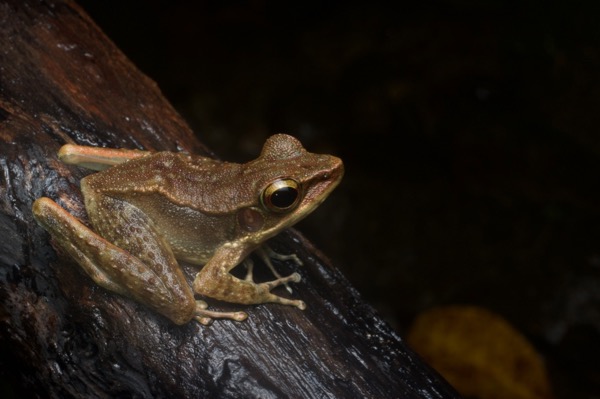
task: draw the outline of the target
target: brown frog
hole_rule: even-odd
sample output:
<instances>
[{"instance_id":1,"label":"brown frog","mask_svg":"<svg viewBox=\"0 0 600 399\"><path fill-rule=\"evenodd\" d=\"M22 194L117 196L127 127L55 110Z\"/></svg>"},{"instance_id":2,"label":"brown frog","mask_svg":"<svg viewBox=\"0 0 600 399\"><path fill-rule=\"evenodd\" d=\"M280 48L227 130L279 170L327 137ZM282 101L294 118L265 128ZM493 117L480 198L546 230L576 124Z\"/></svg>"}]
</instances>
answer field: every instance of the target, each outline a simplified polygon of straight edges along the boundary
<instances>
[{"instance_id":1,"label":"brown frog","mask_svg":"<svg viewBox=\"0 0 600 399\"><path fill-rule=\"evenodd\" d=\"M271 302L305 308L304 301L287 299L270 292L275 286L301 281L298 272L282 278L275 272L275 280L262 283L254 283L250 266L246 279L236 278L229 272L255 251L284 259L299 259L292 255L285 256L263 251L265 241L306 216L324 201L341 180L343 173L343 161L333 156L308 153L294 137L278 133L267 140L258 158L245 164L228 163L204 157L171 152L154 152L65 145L58 151L61 161L100 171L81 179L81 189L93 231L49 198L41 197L33 203L33 216L51 235L56 243L75 259L95 282L107 289L137 300L179 324L188 323L192 318L206 325L214 318L226 318L242 321L248 316L243 312L218 312L208 310L206 302L195 299L194 294L240 304L259 304ZM190 288L179 266L179 260L203 266Z\"/></svg>"}]
</instances>

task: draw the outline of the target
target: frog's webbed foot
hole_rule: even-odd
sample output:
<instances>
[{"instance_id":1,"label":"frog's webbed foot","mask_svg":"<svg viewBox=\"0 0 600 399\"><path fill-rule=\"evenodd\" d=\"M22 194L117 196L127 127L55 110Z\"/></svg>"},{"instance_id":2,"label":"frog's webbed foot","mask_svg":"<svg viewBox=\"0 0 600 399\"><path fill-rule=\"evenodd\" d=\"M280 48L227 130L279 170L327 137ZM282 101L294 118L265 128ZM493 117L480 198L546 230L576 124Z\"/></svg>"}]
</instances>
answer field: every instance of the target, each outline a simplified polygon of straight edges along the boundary
<instances>
[{"instance_id":1,"label":"frog's webbed foot","mask_svg":"<svg viewBox=\"0 0 600 399\"><path fill-rule=\"evenodd\" d=\"M277 271L271 261L271 259L276 259L282 261L293 260L298 266L302 266L303 264L296 254L291 254L287 255L276 252L269 246L264 243L262 246L255 250L255 252L266 265L277 279L281 279L282 277ZM246 276L246 281L252 281L252 261L247 258L244 262L248 269L248 273ZM291 287L286 283L284 283L286 289L289 293L293 292ZM246 262L250 262L250 266L246 263Z\"/></svg>"},{"instance_id":2,"label":"frog's webbed foot","mask_svg":"<svg viewBox=\"0 0 600 399\"><path fill-rule=\"evenodd\" d=\"M280 285L284 285L291 293L291 287L290 289L287 282L292 282L296 283L301 281L301 276L297 273L292 273L291 275L284 277L280 277L274 280L258 284L255 284L262 290L266 290L269 294L268 298L269 298L268 302L277 303L297 307L302 310L306 309L306 304L300 300L292 300L269 293L272 289Z\"/></svg>"},{"instance_id":3,"label":"frog's webbed foot","mask_svg":"<svg viewBox=\"0 0 600 399\"><path fill-rule=\"evenodd\" d=\"M297 272L285 277L278 277L274 280L262 283L254 283L251 278L239 279L228 272L244 257L243 249L228 247L216 252L208 263L203 267L194 280L194 292L209 297L233 303L253 304L276 303L306 309L304 301L281 297L270 292L274 288L281 285L286 285L290 282L299 282L302 278Z\"/></svg>"},{"instance_id":4,"label":"frog's webbed foot","mask_svg":"<svg viewBox=\"0 0 600 399\"><path fill-rule=\"evenodd\" d=\"M208 325L212 323L213 319L229 319L237 321L244 321L248 317L247 313L241 311L237 312L223 312L213 311L207 310L208 304L204 301L200 300L196 300L196 309L194 319L200 323L204 325Z\"/></svg>"},{"instance_id":5,"label":"frog's webbed foot","mask_svg":"<svg viewBox=\"0 0 600 399\"><path fill-rule=\"evenodd\" d=\"M259 284L250 283L253 285L261 287L261 291L267 291L260 303L267 302L277 303L297 307L302 310L306 309L306 304L300 300L292 300L275 295L269 292L269 291L277 286L291 282L298 282L302 279L298 273L293 273L292 275L275 280ZM213 319L230 319L236 321L243 321L247 319L248 315L244 311L232 312L223 312L207 310L208 304L204 301L200 300L196 300L196 309L194 319L204 325L208 325L212 323ZM219 298L227 300L230 298Z\"/></svg>"}]
</instances>

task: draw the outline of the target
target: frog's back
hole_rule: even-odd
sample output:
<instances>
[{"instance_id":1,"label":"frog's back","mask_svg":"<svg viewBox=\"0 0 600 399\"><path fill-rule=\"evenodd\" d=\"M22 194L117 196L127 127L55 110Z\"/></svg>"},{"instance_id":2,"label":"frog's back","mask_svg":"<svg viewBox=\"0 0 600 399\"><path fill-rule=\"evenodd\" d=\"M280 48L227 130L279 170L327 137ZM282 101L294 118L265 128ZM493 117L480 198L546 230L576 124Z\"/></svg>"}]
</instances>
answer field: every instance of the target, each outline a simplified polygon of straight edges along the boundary
<instances>
[{"instance_id":1,"label":"frog's back","mask_svg":"<svg viewBox=\"0 0 600 399\"><path fill-rule=\"evenodd\" d=\"M234 194L241 191L235 189L236 183L243 174L242 165L220 161L210 158L171 152L159 152L120 164L103 171L88 176L82 180L82 191L91 190L99 191L104 194L130 200L134 197L139 198L147 196L157 197L163 197L165 201L181 206L187 207L209 213L216 213L225 212L238 206L241 199Z\"/></svg>"}]
</instances>

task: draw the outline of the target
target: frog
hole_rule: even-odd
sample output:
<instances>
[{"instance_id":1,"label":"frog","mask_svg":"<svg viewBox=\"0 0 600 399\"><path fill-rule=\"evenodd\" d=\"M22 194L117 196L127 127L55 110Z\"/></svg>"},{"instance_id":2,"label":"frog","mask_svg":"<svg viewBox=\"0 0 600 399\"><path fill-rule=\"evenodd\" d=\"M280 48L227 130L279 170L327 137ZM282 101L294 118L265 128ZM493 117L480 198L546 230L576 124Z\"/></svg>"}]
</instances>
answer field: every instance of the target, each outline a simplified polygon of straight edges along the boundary
<instances>
[{"instance_id":1,"label":"frog","mask_svg":"<svg viewBox=\"0 0 600 399\"><path fill-rule=\"evenodd\" d=\"M301 276L297 271L283 278L270 266L275 276L273 280L258 283L253 280L251 261L246 277L237 277L230 272L239 265L248 261L253 251L265 258L294 259L301 263L297 255L276 254L266 243L269 239L306 217L324 201L341 181L344 171L343 161L335 156L308 152L295 137L285 134L276 134L267 138L258 157L245 163L228 162L208 157L180 152L106 148L65 144L58 150L58 160L94 171L80 180L80 188L89 222L84 222L67 211L51 198L41 197L34 201L32 208L34 218L50 235L54 244L71 257L96 284L112 292L131 298L181 326L193 320L206 325L217 319L245 320L249 315L243 310L228 312L209 309L206 301L195 296L244 305L255 305L272 303L306 309L305 301L285 297L271 292L276 287L301 282ZM187 282L180 261L199 268L191 284Z\"/></svg>"}]
</instances>

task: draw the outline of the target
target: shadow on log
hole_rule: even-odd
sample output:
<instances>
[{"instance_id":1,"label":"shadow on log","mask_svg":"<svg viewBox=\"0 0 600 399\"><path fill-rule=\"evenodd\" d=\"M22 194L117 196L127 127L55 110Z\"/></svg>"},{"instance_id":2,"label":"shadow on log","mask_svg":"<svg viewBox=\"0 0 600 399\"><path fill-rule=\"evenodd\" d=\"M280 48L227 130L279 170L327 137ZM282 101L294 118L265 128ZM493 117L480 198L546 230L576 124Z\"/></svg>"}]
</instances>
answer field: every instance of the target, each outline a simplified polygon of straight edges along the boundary
<instances>
[{"instance_id":1,"label":"shadow on log","mask_svg":"<svg viewBox=\"0 0 600 399\"><path fill-rule=\"evenodd\" d=\"M18 393L47 397L186 397L337 398L360 397L385 398L454 398L459 397L445 381L423 363L356 293L342 275L298 233L290 229L272 241L273 248L283 253L296 253L304 262L301 283L294 286L294 297L304 300L308 306L305 311L277 305L238 306L250 314L246 322L218 321L207 327L194 322L179 326L136 303L98 287L68 257L55 252L46 233L32 220L31 205L36 198L48 195L80 219L86 219L77 185L85 170L60 163L55 154L63 143L158 150L178 150L210 155L152 82L138 71L76 4L70 1L0 0L0 197L0 331L3 375L12 379ZM292 273L294 265L280 262L277 266L282 273ZM228 305L209 302L213 307L226 309ZM189 276L194 269L183 266Z\"/></svg>"}]
</instances>

